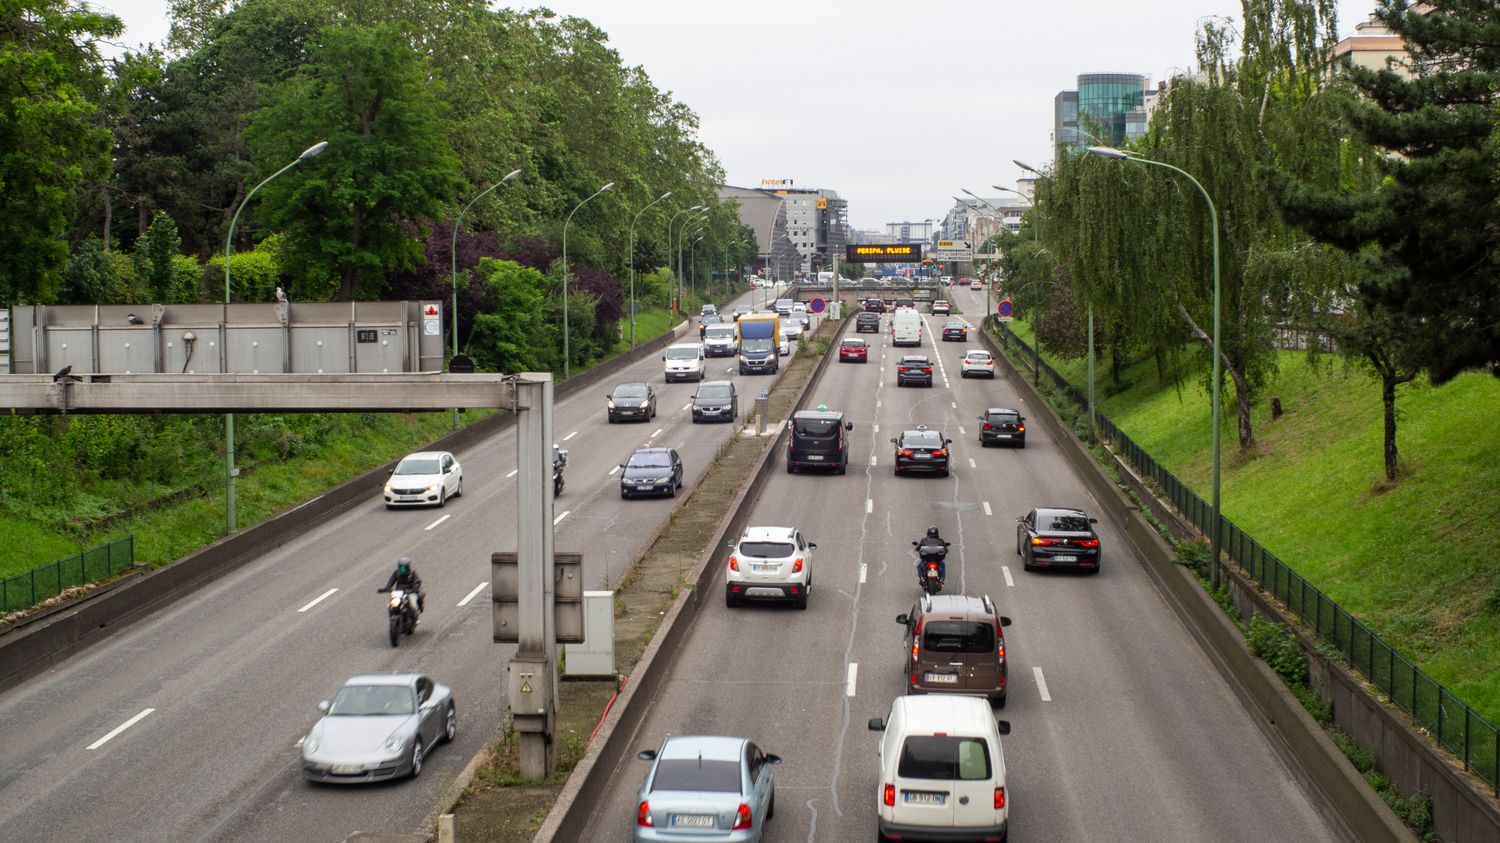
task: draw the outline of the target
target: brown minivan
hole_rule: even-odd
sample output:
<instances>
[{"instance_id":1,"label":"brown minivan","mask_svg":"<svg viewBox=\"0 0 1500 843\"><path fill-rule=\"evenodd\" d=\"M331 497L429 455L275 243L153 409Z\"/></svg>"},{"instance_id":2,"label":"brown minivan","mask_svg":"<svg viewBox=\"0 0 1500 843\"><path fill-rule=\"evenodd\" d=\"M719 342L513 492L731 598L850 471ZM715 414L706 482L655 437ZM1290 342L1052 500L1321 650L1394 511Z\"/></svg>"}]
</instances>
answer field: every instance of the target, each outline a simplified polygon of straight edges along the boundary
<instances>
[{"instance_id":1,"label":"brown minivan","mask_svg":"<svg viewBox=\"0 0 1500 843\"><path fill-rule=\"evenodd\" d=\"M959 595L923 595L908 614L897 615L896 621L905 627L906 649L904 671L909 693L943 692L986 696L995 707L1005 707L1007 673L1003 627L1011 625L1009 617L999 616L991 598Z\"/></svg>"}]
</instances>

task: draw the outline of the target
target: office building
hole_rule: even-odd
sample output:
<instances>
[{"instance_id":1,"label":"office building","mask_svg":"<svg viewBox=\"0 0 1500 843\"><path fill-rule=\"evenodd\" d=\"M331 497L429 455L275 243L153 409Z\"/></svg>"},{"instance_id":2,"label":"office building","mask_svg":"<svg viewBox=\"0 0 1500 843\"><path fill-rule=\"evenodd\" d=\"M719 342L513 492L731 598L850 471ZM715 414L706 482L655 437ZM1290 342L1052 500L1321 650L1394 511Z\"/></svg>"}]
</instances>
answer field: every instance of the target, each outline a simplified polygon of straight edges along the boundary
<instances>
[{"instance_id":1,"label":"office building","mask_svg":"<svg viewBox=\"0 0 1500 843\"><path fill-rule=\"evenodd\" d=\"M1144 134L1148 119L1147 101L1149 88L1146 77L1140 74L1120 73L1090 73L1078 75L1077 90L1060 92L1054 99L1054 144L1076 150L1092 145L1120 146ZM1154 100L1155 92L1150 92Z\"/></svg>"},{"instance_id":2,"label":"office building","mask_svg":"<svg viewBox=\"0 0 1500 843\"><path fill-rule=\"evenodd\" d=\"M741 223L755 234L758 256L755 267L756 274L769 275L779 279L790 279L801 264L801 254L789 234L784 197L771 191L720 184L717 197L722 201L737 203Z\"/></svg>"}]
</instances>

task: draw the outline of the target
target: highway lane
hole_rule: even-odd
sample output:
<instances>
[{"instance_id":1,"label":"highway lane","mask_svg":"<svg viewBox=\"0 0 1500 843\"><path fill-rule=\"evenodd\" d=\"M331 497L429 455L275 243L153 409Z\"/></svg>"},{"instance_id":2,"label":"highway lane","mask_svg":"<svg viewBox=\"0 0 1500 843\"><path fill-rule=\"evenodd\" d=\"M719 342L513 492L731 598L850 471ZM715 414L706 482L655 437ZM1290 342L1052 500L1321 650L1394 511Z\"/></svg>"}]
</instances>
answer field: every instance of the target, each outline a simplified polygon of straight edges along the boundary
<instances>
[{"instance_id":1,"label":"highway lane","mask_svg":"<svg viewBox=\"0 0 1500 843\"><path fill-rule=\"evenodd\" d=\"M730 610L718 599L722 578L631 748L653 748L670 732L745 735L786 760L777 770L777 817L767 825L768 841L866 841L874 837L877 783L876 736L864 727L904 691L902 629L893 620L918 597L910 542L935 523L950 542L948 591L991 595L1015 624L1007 629L1010 698L1001 715L1014 725L1005 745L1015 840L1330 840L1343 836L1303 788L1127 552L1118 526L1101 519L1105 568L1096 576L1023 571L1015 554L1014 517L1038 504L1065 504L1100 510L1048 436L1032 425L1025 450L978 448L975 417L984 406L1019 404L1007 381L960 380L957 364L967 343L925 344L942 363L933 389L894 387L894 360L908 349L891 349L885 333L867 365L836 364L817 387L814 400L845 411L856 425L849 476L776 475L757 501L754 524L796 525L817 544L810 607L804 612L771 603ZM957 469L950 479L893 477L889 437L916 422L940 427L953 439ZM585 839L629 840L637 789L648 765L631 757L622 760ZM973 314L982 309L983 294L962 304Z\"/></svg>"},{"instance_id":2,"label":"highway lane","mask_svg":"<svg viewBox=\"0 0 1500 843\"><path fill-rule=\"evenodd\" d=\"M501 719L503 668L513 649L490 642L489 553L515 542L515 431L507 429L458 455L465 469L465 494L442 509L386 511L376 496L53 669L0 696L0 717L9 727L0 754L0 826L11 839L123 840L250 839L339 840L354 830L413 831ZM661 361L651 356L617 378L652 381L658 387L659 417L651 424L608 425L603 411L607 382L556 404L554 437L570 451L566 490L556 503L558 549L585 551L588 587L616 583L673 507L671 501L620 500L614 466L645 442L677 447L684 457L690 489L734 425L693 425L686 409L695 384L661 385ZM363 789L316 788L299 779L297 742L319 715L313 706L354 673L423 671L454 687L461 717L456 746L436 748L418 781ZM393 650L386 642L383 598L377 594L398 555L414 556L427 588L427 612L417 633ZM768 378L734 378L742 391L758 391ZM728 376L729 358L714 358L708 377Z\"/></svg>"}]
</instances>

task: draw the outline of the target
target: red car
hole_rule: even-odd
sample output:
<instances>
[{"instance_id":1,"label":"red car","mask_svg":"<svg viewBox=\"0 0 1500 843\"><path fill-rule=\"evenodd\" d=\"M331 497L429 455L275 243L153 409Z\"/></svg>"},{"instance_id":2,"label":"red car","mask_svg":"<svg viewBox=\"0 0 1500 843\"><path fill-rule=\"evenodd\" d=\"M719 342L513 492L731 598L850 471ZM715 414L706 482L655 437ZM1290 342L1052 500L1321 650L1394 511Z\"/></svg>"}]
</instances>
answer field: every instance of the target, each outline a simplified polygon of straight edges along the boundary
<instances>
[{"instance_id":1,"label":"red car","mask_svg":"<svg viewBox=\"0 0 1500 843\"><path fill-rule=\"evenodd\" d=\"M839 350L839 362L859 362L864 363L868 362L868 344L864 339L856 338L846 338L841 342Z\"/></svg>"}]
</instances>

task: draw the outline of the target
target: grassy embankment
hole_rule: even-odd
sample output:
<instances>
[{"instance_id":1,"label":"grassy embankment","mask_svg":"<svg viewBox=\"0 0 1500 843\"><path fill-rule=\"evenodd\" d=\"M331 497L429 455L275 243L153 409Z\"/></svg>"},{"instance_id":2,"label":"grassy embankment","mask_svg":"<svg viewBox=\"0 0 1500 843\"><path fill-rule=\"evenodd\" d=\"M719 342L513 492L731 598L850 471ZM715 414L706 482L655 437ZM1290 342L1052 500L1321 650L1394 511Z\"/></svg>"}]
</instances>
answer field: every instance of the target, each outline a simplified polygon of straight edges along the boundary
<instances>
[{"instance_id":1,"label":"grassy embankment","mask_svg":"<svg viewBox=\"0 0 1500 843\"><path fill-rule=\"evenodd\" d=\"M1379 382L1336 356L1311 365L1303 352L1281 352L1278 371L1256 399L1253 417L1256 446L1248 452L1239 451L1231 395L1225 396L1221 490L1225 515L1489 719L1500 723L1500 567L1488 555L1500 540L1500 437L1490 425L1500 404L1500 380L1486 374L1468 373L1439 388L1422 381L1398 390L1398 445L1403 476L1393 484L1384 480ZM1146 360L1127 367L1119 387L1109 383L1107 367L1096 365L1097 408L1177 476L1207 498L1211 478L1210 408L1205 389L1206 361L1194 350L1177 384L1159 384L1154 362ZM1061 360L1044 353L1042 357L1073 384L1086 385L1086 360ZM1270 420L1270 397L1280 397L1286 415ZM1011 329L1030 343L1030 327L1017 320Z\"/></svg>"}]
</instances>

